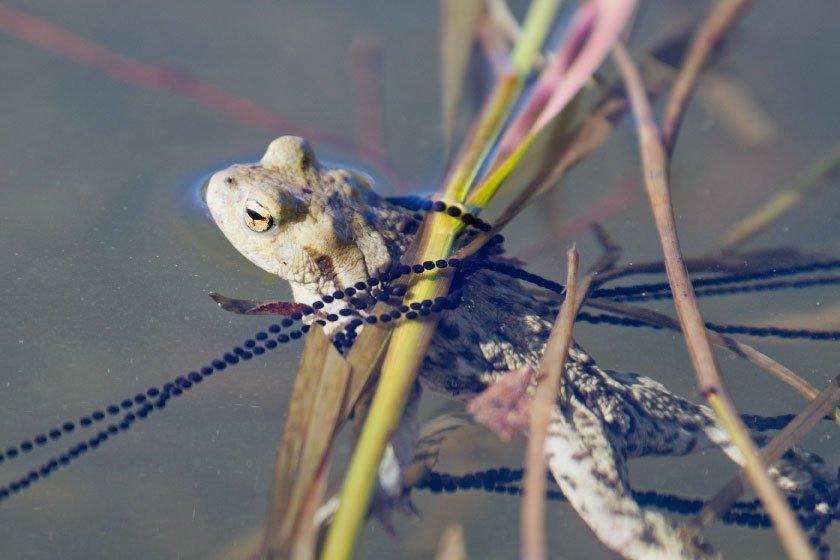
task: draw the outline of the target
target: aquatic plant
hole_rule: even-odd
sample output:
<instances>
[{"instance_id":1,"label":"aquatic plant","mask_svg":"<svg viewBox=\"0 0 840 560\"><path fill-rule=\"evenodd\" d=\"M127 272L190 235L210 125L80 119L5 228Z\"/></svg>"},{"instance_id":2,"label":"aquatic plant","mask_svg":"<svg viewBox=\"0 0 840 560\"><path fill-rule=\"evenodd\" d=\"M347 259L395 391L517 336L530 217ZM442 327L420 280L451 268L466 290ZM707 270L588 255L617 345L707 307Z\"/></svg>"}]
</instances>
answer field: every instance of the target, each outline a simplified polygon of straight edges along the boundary
<instances>
[{"instance_id":1,"label":"aquatic plant","mask_svg":"<svg viewBox=\"0 0 840 560\"><path fill-rule=\"evenodd\" d=\"M659 222L668 258L647 269L639 266L616 268L620 250L602 231L597 232L605 247L605 259L578 280L575 257L570 257L566 286L511 265L471 258L492 249L499 231L538 196L557 183L569 167L596 149L628 107L623 90L602 88L592 77L611 50L618 59L639 124L652 124L638 72L619 44L633 16L634 3L587 2L578 9L558 50L541 55L542 45L554 22L558 2L535 1L510 55L510 68L503 64L495 87L449 171L439 200L402 200L415 208L422 233L421 241L399 270L307 305L215 298L223 307L240 313L285 315L283 319L201 369L57 427L8 448L0 458L9 460L94 425L105 428L0 491L3 500L104 443L212 375L309 333L279 454L274 488L266 524L265 554L302 557L314 554L332 439L349 415L367 419L323 553L324 557L349 557L364 519L385 444L401 414L439 311L458 309L457 278L484 266L555 293L564 310L540 371L548 373L537 386L537 395L553 397L574 321L689 330L667 315L627 305L651 299L678 299L685 315L694 314L692 345L706 346L704 340L731 348L784 380L814 402L801 414L778 419L743 418L758 425L785 429L760 456L745 437L738 438L747 457L754 458L750 474L769 504L763 514L738 512L758 509L758 503L730 504L744 490L739 478L701 510L696 501L638 493L639 500L672 505L686 513L700 512L699 525L719 517L767 527L773 515L792 558L809 555L792 513L767 482L760 464L776 458L834 407L838 398L836 381L822 392L752 348L730 338L705 332L829 340L840 338L837 332L764 326L703 324L689 294L694 286L698 297L750 291L796 289L837 283L835 276L781 282L776 277L837 269L838 261L813 261L796 254L782 271L758 255L745 268L738 246L790 207L790 196L722 238L720 253L704 259L685 259L683 270L668 269L670 282L603 288L606 282L647 270L661 271L680 259L673 220L668 221L667 184L650 186L654 208L665 208ZM685 106L714 45L748 3L722 1L701 27L673 87L662 133L648 128L639 131L647 165L647 178L667 179L667 156L673 148ZM325 304L347 300L347 317L365 306L378 306L363 322L371 326L358 335L361 318L330 342L318 328L298 324ZM524 558L545 557L541 525L544 491L532 491L523 513ZM735 435L744 433L711 361L706 360L703 390ZM538 424L541 416L534 413L526 488L542 488L544 482ZM428 489L471 486L467 479L428 472L418 485ZM490 223L477 217L501 191L514 194L514 202ZM473 16L501 35L498 10L489 16L476 1ZM737 273L690 280L686 272L724 270L733 254ZM465 232L473 233L473 242L453 255L454 239ZM584 92L603 95L590 111L583 111ZM543 68L533 88L525 86L538 61ZM446 51L446 56L460 61L473 40L460 43L461 54ZM454 116L450 109L445 124L447 143L451 140ZM793 190L802 194L818 182L809 177ZM446 103L451 108L459 85L448 85ZM584 304L610 313L597 315L578 310ZM525 168L536 177L523 182L516 174ZM518 492L493 480L493 491ZM340 315L326 316L314 322L336 321ZM370 409L364 398L376 387ZM828 163L836 168L836 154Z\"/></svg>"}]
</instances>

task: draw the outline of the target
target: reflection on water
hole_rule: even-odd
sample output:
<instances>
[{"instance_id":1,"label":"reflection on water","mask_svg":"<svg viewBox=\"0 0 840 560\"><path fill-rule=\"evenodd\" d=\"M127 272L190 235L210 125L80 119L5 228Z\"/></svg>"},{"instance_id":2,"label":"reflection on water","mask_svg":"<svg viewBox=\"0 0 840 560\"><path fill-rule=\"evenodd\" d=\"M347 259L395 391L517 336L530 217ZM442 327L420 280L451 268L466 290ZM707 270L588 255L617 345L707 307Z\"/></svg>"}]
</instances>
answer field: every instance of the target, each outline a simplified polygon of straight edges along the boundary
<instances>
[{"instance_id":1,"label":"reflection on water","mask_svg":"<svg viewBox=\"0 0 840 560\"><path fill-rule=\"evenodd\" d=\"M288 130L268 131L164 89L142 87L73 61L71 54L46 51L0 31L1 118L0 258L6 273L0 276L2 373L0 388L0 441L8 444L194 369L264 326L265 319L224 314L207 296L209 290L253 299L290 298L288 288L244 261L209 224L196 197L204 173L258 155L272 136ZM275 451L300 347L289 346L229 370L72 466L0 506L0 550L9 558L205 558L241 549L262 520ZM129 58L176 68L302 125L348 140L353 134L352 103L348 97L349 45L362 34L383 45L385 134L391 162L414 191L429 191L439 182L441 153L439 134L435 2L413 5L327 2L204 2L199 13L192 6L145 2L102 3L20 2L6 3ZM688 118L674 164L675 202L686 252L695 254L705 250L720 233L834 143L839 123L830 92L839 86L828 52L836 49L836 5L800 5L794 18L785 4L761 3L745 18L716 71L747 90L781 133L749 144L723 126L724 116L700 94ZM470 492L438 496L416 493L423 521L397 519L398 539L390 539L374 524L367 529L360 557L429 558L443 527L455 519L464 522L471 557L508 558L516 556L519 501L514 497ZM634 139L626 128L569 178L562 191L518 221L507 233L513 255L532 253L531 270L559 277L566 237L533 251L552 228L576 239L585 260L598 254L584 227L566 227L575 211L593 207L620 182L638 175ZM685 395L693 395L692 378L682 344L675 334L579 324L577 338L605 366L646 373ZM710 321L837 328L840 323L830 287L804 291L703 300L703 309ZM838 189L825 187L755 242L751 247L792 246L836 257ZM704 497L730 477L734 468L716 452L683 459L643 460L630 465L635 487ZM736 399L746 412L776 414L798 410L802 400L742 361L723 352L722 365ZM444 445L440 470L457 473L521 463L521 444L504 446L481 429L469 428ZM631 183L605 225L624 247L627 260L655 259L659 250L639 186ZM754 344L819 387L836 371L837 347L832 344L750 338ZM599 554L601 550L568 506L553 503L549 511L550 545L560 558ZM772 533L717 526L708 535L729 556L781 557ZM648 45L667 26L690 17L692 7L654 4L646 12L638 41ZM821 426L804 441L835 465L840 459L831 426ZM3 482L21 475L45 453L0 467ZM357 154L316 139L316 149L327 159L346 161ZM354 165L371 173L387 193L386 173L360 156ZM423 405L426 418L452 405L431 395ZM836 527L827 540L839 547Z\"/></svg>"}]
</instances>

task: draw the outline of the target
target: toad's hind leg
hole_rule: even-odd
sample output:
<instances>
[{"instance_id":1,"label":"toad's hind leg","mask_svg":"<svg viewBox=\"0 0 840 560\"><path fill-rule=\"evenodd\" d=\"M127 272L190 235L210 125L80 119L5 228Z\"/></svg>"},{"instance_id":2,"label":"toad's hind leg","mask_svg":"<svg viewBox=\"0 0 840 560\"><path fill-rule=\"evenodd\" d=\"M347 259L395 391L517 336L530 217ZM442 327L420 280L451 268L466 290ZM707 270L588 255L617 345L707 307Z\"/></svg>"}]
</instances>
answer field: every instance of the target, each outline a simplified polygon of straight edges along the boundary
<instances>
[{"instance_id":1,"label":"toad's hind leg","mask_svg":"<svg viewBox=\"0 0 840 560\"><path fill-rule=\"evenodd\" d=\"M832 469L818 455L792 447L768 469L771 475L785 492L800 499L803 504L811 502L817 512L825 514L840 511L838 507L838 496L840 496L840 482ZM703 430L707 438L721 449L730 459L743 467L744 461L742 453L732 442L726 430L714 422L711 411L707 411L712 423L705 426ZM770 438L763 434L752 434L757 446L762 447L768 443Z\"/></svg>"},{"instance_id":2,"label":"toad's hind leg","mask_svg":"<svg viewBox=\"0 0 840 560\"><path fill-rule=\"evenodd\" d=\"M697 404L673 394L658 382L640 375L609 371L607 381L619 383L624 393L624 414L610 416L613 420L633 417L632 429L617 428L627 439L629 456L639 456L651 454L666 455L685 455L714 445L718 447L737 464L744 465L743 455L734 444L709 407ZM815 504L819 513L832 513L837 510L840 485L833 470L828 467L819 456L793 448L771 466L770 472L783 490L802 499L805 504ZM764 445L770 440L765 434L752 434L759 447ZM596 369L591 368L587 371L598 373Z\"/></svg>"},{"instance_id":3,"label":"toad's hind leg","mask_svg":"<svg viewBox=\"0 0 840 560\"><path fill-rule=\"evenodd\" d=\"M599 540L609 548L630 559L682 559L717 558L716 553L701 543L689 537L659 513L642 510L632 496L627 477L625 453L612 439L605 425L596 414L581 403L573 401L559 406L554 412L546 441L546 455L551 472L572 506L595 533Z\"/></svg>"}]
</instances>

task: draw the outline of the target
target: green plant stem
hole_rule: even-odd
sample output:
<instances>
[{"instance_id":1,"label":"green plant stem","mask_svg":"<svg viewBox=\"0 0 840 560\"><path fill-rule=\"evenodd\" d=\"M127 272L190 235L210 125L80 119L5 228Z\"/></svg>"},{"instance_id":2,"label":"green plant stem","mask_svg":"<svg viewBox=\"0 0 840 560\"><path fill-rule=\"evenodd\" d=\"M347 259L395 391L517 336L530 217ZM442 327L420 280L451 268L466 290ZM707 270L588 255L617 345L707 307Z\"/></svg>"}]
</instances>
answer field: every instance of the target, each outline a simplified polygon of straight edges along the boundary
<instances>
[{"instance_id":1,"label":"green plant stem","mask_svg":"<svg viewBox=\"0 0 840 560\"><path fill-rule=\"evenodd\" d=\"M377 472L386 447L401 418L406 400L436 327L437 317L424 321L407 321L394 329L383 364L379 382L342 488L339 507L324 546L322 558L328 560L350 559L354 551L358 534L364 522L376 481ZM454 239L463 226L462 222L442 214L434 214L425 230L430 233L422 239L421 260L435 260L449 256ZM409 297L420 300L445 294L448 290L452 275L445 271L421 275L412 287Z\"/></svg>"},{"instance_id":2,"label":"green plant stem","mask_svg":"<svg viewBox=\"0 0 840 560\"><path fill-rule=\"evenodd\" d=\"M490 96L486 102L478 118L477 122L460 153L455 167L448 177L445 190L451 194L451 198L459 202L463 202L484 160L487 156L500 132L503 124L522 88L524 77L514 73L507 73L499 78Z\"/></svg>"},{"instance_id":3,"label":"green plant stem","mask_svg":"<svg viewBox=\"0 0 840 560\"><path fill-rule=\"evenodd\" d=\"M492 199L498 191L501 186L517 166L528 149L536 138L536 134L530 134L525 138L509 156L488 175L486 176L470 195L468 202L469 206L479 209L483 209Z\"/></svg>"},{"instance_id":4,"label":"green plant stem","mask_svg":"<svg viewBox=\"0 0 840 560\"><path fill-rule=\"evenodd\" d=\"M424 321L410 321L397 326L393 332L383 364L379 383L342 487L339 507L323 547L322 560L347 560L352 555L372 497L379 466L389 440L400 420L408 396L437 325L437 318ZM514 74L502 79L482 114L466 147L444 190L444 196L460 202L464 200L473 180L512 107L550 27L560 0L534 0L530 6L525 25L513 55ZM419 255L421 260L435 260L448 257L456 237L463 227L463 222L442 214L436 214L427 219L420 242ZM411 301L447 294L452 273L448 271L420 275L407 296Z\"/></svg>"}]
</instances>

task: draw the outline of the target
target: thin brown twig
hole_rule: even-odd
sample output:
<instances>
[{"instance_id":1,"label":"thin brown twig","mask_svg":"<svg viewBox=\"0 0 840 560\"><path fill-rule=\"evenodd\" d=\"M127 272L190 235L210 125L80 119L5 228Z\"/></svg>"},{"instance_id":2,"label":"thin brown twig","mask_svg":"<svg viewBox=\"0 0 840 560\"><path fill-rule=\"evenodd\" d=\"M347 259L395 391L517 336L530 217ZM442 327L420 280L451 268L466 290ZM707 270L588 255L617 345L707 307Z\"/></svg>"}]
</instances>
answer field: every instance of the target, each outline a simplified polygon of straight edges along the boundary
<instances>
[{"instance_id":1,"label":"thin brown twig","mask_svg":"<svg viewBox=\"0 0 840 560\"><path fill-rule=\"evenodd\" d=\"M717 244L718 250L723 254L731 254L751 239L763 231L773 222L790 211L810 193L818 187L824 184L824 179L840 167L840 147L836 146L813 166L795 178L791 185L778 192L771 198L740 221L722 236Z\"/></svg>"},{"instance_id":2,"label":"thin brown twig","mask_svg":"<svg viewBox=\"0 0 840 560\"><path fill-rule=\"evenodd\" d=\"M626 88L636 122L636 129L645 183L666 264L666 271L683 333L701 393L709 403L743 455L749 479L774 522L776 531L785 550L792 557L798 559L814 558L814 553L787 502L770 477L758 451L729 396L719 370L681 253L670 195L668 156L652 112L639 71L624 47L619 45L614 49L613 57Z\"/></svg>"},{"instance_id":3,"label":"thin brown twig","mask_svg":"<svg viewBox=\"0 0 840 560\"><path fill-rule=\"evenodd\" d=\"M574 321L579 305L577 286L577 273L579 260L577 251L572 247L567 253L566 295L540 362L536 392L532 403L529 435L526 454L524 486L525 492L521 510L521 527L522 559L527 560L543 560L547 559L545 528L545 511L546 467L545 442L551 418L571 342Z\"/></svg>"},{"instance_id":4,"label":"thin brown twig","mask_svg":"<svg viewBox=\"0 0 840 560\"><path fill-rule=\"evenodd\" d=\"M749 345L727 336L711 331L707 331L710 342L715 345L729 350L742 357L790 386L807 400L812 400L819 394L819 390L788 368ZM682 330L679 321L668 315L642 307L622 303L599 300L588 300L585 305L595 308L643 321L650 324L676 331Z\"/></svg>"},{"instance_id":5,"label":"thin brown twig","mask_svg":"<svg viewBox=\"0 0 840 560\"><path fill-rule=\"evenodd\" d=\"M780 458L790 447L794 445L812 430L840 401L840 376L836 376L822 392L812 401L760 451L765 463L771 464ZM744 475L743 471L737 474L711 499L704 506L693 521L692 524L698 527L706 526L725 513L744 491Z\"/></svg>"},{"instance_id":6,"label":"thin brown twig","mask_svg":"<svg viewBox=\"0 0 840 560\"><path fill-rule=\"evenodd\" d=\"M662 142L667 152L672 152L686 108L695 90L700 74L714 49L723 37L749 5L752 0L719 0L706 17L695 34L686 57L670 93L668 103L664 113L662 129Z\"/></svg>"}]
</instances>

